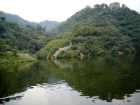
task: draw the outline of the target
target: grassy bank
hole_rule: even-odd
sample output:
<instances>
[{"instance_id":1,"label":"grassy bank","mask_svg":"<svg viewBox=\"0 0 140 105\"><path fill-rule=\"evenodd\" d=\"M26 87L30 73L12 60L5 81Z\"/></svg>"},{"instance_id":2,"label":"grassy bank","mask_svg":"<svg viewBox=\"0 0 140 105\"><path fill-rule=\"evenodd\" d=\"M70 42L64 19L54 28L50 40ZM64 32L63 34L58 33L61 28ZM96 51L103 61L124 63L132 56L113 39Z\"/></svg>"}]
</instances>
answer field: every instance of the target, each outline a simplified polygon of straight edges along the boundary
<instances>
[{"instance_id":1,"label":"grassy bank","mask_svg":"<svg viewBox=\"0 0 140 105\"><path fill-rule=\"evenodd\" d=\"M19 66L22 65L29 63L32 63L36 61L36 59L30 55L29 54L21 53L14 54L13 52L6 52L1 54L0 55L0 65L1 69L7 69L7 68L11 69L11 67L15 67L14 68Z\"/></svg>"}]
</instances>

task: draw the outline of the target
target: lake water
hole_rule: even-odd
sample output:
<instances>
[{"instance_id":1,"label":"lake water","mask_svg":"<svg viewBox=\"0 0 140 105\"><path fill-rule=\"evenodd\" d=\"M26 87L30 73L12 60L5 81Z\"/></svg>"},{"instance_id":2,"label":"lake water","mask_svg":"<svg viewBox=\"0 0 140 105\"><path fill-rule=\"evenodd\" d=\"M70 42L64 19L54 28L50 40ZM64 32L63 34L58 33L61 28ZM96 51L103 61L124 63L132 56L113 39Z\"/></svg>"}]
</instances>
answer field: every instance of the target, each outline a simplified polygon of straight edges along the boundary
<instances>
[{"instance_id":1,"label":"lake water","mask_svg":"<svg viewBox=\"0 0 140 105\"><path fill-rule=\"evenodd\" d=\"M52 62L50 61L41 61L37 63L33 64L27 64L23 66L18 66L10 67L6 66L5 68L0 68L0 105L140 105L140 66L137 64L130 61L125 62L121 60L115 60L117 61L105 59L95 59L88 61L81 61L75 60L59 61L57 60Z\"/></svg>"}]
</instances>

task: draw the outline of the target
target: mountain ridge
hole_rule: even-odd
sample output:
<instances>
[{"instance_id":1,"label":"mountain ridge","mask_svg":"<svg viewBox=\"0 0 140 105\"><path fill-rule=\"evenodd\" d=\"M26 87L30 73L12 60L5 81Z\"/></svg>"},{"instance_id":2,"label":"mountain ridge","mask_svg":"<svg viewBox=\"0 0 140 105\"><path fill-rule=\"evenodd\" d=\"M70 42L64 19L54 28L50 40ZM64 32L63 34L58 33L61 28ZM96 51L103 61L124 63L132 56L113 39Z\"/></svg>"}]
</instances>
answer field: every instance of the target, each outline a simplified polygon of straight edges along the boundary
<instances>
[{"instance_id":1,"label":"mountain ridge","mask_svg":"<svg viewBox=\"0 0 140 105\"><path fill-rule=\"evenodd\" d=\"M17 24L25 26L28 25L34 25L35 23L36 22L31 22L27 20L26 20L19 16L14 14L8 13L1 11L0 12L0 17L2 18L6 18L4 19L8 22L15 23L19 23Z\"/></svg>"},{"instance_id":2,"label":"mountain ridge","mask_svg":"<svg viewBox=\"0 0 140 105\"><path fill-rule=\"evenodd\" d=\"M46 29L47 31L52 29L56 27L60 22L48 20L46 20L39 22L34 22L26 20L19 16L19 15L8 13L1 11L0 12L0 18L6 18L4 19L8 22L15 23L17 23L22 26L35 26L40 25L41 27Z\"/></svg>"}]
</instances>

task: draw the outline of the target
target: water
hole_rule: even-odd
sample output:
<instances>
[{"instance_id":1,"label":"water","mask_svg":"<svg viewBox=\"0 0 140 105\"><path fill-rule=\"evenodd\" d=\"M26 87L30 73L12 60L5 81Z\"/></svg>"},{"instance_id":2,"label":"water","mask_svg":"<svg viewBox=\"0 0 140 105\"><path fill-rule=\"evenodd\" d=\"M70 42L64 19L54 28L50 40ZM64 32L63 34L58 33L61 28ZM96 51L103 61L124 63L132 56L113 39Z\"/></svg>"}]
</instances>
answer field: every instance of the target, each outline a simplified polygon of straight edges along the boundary
<instances>
[{"instance_id":1,"label":"water","mask_svg":"<svg viewBox=\"0 0 140 105\"><path fill-rule=\"evenodd\" d=\"M131 62L126 62L119 60L97 59L92 60L94 61L78 61L74 60L64 61L52 61L54 62L46 61L41 61L37 63L28 65L10 67L0 68L0 105L140 105L140 74L139 65Z\"/></svg>"}]
</instances>

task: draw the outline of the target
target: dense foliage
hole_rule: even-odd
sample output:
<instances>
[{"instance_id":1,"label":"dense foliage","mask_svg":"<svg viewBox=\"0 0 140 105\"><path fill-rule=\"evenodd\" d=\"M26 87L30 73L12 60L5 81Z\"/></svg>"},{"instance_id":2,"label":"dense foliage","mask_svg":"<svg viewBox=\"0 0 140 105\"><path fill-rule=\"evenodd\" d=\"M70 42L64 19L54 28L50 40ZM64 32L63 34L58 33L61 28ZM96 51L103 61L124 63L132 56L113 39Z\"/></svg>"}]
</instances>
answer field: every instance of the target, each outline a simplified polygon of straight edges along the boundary
<instances>
[{"instance_id":1,"label":"dense foliage","mask_svg":"<svg viewBox=\"0 0 140 105\"><path fill-rule=\"evenodd\" d=\"M2 21L1 19L0 24L0 40L2 41L9 46L16 49L21 50L25 50L33 52L35 50L39 49L43 44L45 36L42 29L40 27L34 28L30 26L29 28L29 26L25 28L23 28L18 25L13 23L9 23L5 21Z\"/></svg>"},{"instance_id":2,"label":"dense foliage","mask_svg":"<svg viewBox=\"0 0 140 105\"><path fill-rule=\"evenodd\" d=\"M45 43L46 37L44 33L44 30L40 27L27 26L25 27L18 25L20 24L8 22L7 21L4 17L1 17L0 20L0 64L7 65L7 64L16 63L22 61L30 60L34 60L33 58L26 54L24 53L34 53L40 49Z\"/></svg>"},{"instance_id":3,"label":"dense foliage","mask_svg":"<svg viewBox=\"0 0 140 105\"><path fill-rule=\"evenodd\" d=\"M64 22L58 27L54 30L52 31L57 33L62 33L62 37L66 32L72 33L64 36L69 38L67 38L63 39L64 41L66 39L65 44L70 42L73 44L72 48L66 51L62 54L61 53L60 57L80 57L81 53L83 57L100 56L108 55L119 56L133 56L139 53L140 51L140 14L135 11L131 10L127 7L124 5L116 7L116 6L112 7L105 4L100 4L102 5L95 5L95 8L87 7L80 11L75 14L66 21ZM56 49L58 49L64 45L60 43L64 43L59 35L59 39L57 35L57 39L56 37L49 41L46 47L40 51L43 51L45 55L46 54L50 55L49 51L44 49L51 49L49 48L51 44L51 48L56 47L54 51L53 49L52 53L52 56ZM56 46L54 43L51 42L56 42L60 44Z\"/></svg>"}]
</instances>

